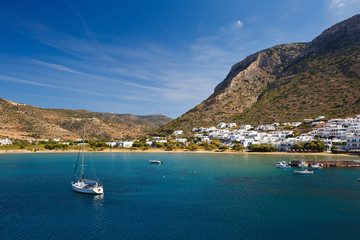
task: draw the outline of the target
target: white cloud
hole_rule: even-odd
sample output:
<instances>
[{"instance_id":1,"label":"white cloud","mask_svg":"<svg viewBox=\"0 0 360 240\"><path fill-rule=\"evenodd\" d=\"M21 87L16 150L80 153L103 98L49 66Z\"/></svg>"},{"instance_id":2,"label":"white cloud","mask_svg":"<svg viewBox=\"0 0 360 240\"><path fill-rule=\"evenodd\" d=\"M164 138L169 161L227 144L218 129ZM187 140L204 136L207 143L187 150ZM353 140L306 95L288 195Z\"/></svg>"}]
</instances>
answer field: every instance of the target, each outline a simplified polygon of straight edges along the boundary
<instances>
[{"instance_id":1,"label":"white cloud","mask_svg":"<svg viewBox=\"0 0 360 240\"><path fill-rule=\"evenodd\" d=\"M241 28L244 24L245 23L239 20L237 20L235 24L236 29L237 28Z\"/></svg>"},{"instance_id":2,"label":"white cloud","mask_svg":"<svg viewBox=\"0 0 360 240\"><path fill-rule=\"evenodd\" d=\"M339 11L351 14L355 14L359 11L360 7L360 0L330 0L329 3L329 9L335 12L335 11Z\"/></svg>"},{"instance_id":3,"label":"white cloud","mask_svg":"<svg viewBox=\"0 0 360 240\"><path fill-rule=\"evenodd\" d=\"M345 7L345 0L333 0L331 4L333 8L334 7L337 8L341 8Z\"/></svg>"},{"instance_id":4,"label":"white cloud","mask_svg":"<svg viewBox=\"0 0 360 240\"><path fill-rule=\"evenodd\" d=\"M347 19L360 12L360 0L328 0L329 5L329 13L331 14L331 18L332 20L331 24Z\"/></svg>"}]
</instances>

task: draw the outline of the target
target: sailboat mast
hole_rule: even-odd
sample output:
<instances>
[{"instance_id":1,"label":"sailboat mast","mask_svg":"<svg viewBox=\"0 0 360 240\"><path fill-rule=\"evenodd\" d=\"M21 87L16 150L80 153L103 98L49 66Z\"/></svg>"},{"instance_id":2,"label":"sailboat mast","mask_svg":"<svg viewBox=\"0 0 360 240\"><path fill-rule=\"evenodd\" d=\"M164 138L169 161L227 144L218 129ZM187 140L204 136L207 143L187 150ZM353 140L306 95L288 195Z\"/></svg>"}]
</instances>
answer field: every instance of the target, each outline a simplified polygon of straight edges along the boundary
<instances>
[{"instance_id":1,"label":"sailboat mast","mask_svg":"<svg viewBox=\"0 0 360 240\"><path fill-rule=\"evenodd\" d=\"M84 177L84 147L85 131L85 127L84 125L83 134L83 142L82 157L82 162L81 167L82 165L81 170L81 178L83 181Z\"/></svg>"}]
</instances>

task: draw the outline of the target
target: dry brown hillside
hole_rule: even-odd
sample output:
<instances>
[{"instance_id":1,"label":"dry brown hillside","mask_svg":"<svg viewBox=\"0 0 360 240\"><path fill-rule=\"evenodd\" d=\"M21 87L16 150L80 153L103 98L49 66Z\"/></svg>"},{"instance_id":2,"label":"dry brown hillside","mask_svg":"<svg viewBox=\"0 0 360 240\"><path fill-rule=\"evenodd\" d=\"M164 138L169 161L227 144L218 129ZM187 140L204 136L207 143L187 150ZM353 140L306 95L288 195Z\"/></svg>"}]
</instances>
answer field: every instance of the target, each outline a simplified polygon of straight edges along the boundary
<instances>
[{"instance_id":1,"label":"dry brown hillside","mask_svg":"<svg viewBox=\"0 0 360 240\"><path fill-rule=\"evenodd\" d=\"M81 138L81 132L85 123L87 127L87 137L98 140L123 139L139 136L159 127L172 119L162 115L138 116L127 114L99 113L82 110L54 109L46 109L24 104L17 103L0 98L0 137L8 137L14 139L21 139L25 140L34 139L40 139L59 138L69 140L75 140Z\"/></svg>"}]
</instances>

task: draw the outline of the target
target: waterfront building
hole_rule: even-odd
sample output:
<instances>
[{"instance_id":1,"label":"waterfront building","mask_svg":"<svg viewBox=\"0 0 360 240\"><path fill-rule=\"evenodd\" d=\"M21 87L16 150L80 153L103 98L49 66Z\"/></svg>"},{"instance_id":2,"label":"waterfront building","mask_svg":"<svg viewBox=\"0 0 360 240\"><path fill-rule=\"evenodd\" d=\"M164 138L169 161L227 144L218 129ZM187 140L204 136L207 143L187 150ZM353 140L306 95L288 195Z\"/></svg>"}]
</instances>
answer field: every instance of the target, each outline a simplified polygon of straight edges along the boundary
<instances>
[{"instance_id":1,"label":"waterfront building","mask_svg":"<svg viewBox=\"0 0 360 240\"><path fill-rule=\"evenodd\" d=\"M125 141L123 142L117 142L117 145L119 148L124 147L124 148L128 148L132 147L132 146L134 142L135 141Z\"/></svg>"}]
</instances>

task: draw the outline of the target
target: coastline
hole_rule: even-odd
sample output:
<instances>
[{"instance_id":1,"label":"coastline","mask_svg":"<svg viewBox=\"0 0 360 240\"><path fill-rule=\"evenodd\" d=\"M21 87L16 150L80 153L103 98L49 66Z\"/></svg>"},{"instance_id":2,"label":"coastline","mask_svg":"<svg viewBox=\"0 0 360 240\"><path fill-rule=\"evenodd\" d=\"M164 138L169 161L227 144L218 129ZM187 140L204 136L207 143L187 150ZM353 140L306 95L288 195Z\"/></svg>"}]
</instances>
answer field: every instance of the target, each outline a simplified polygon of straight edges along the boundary
<instances>
[{"instance_id":1,"label":"coastline","mask_svg":"<svg viewBox=\"0 0 360 240\"><path fill-rule=\"evenodd\" d=\"M91 151L85 150L85 152L90 153L175 153L173 154L179 153L212 154L225 154L254 155L258 154L263 155L283 155L306 156L331 156L352 157L356 157L355 155L343 154L336 154L323 152L313 153L306 153L272 152L257 152L235 151L224 151L226 152L218 151L213 151L199 150L195 151L183 150L178 150L168 151L160 149L140 150L116 149L106 149L101 151ZM53 153L76 153L80 150L41 150L36 152L28 150L0 150L0 154L30 154Z\"/></svg>"}]
</instances>

